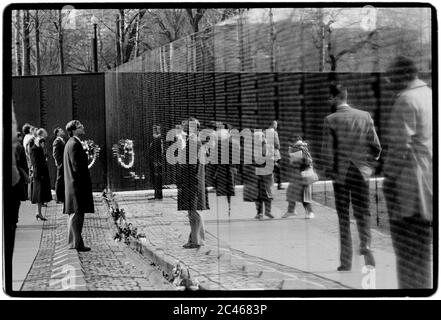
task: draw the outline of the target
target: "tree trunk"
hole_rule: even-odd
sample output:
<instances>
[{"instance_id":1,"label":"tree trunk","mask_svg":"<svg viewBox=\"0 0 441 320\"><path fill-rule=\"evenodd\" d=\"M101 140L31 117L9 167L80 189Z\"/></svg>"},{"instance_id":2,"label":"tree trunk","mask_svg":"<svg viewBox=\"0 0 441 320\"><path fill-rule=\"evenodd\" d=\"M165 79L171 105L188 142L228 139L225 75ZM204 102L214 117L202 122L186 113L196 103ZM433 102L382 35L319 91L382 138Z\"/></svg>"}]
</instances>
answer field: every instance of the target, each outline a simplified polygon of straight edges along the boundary
<instances>
[{"instance_id":1,"label":"tree trunk","mask_svg":"<svg viewBox=\"0 0 441 320\"><path fill-rule=\"evenodd\" d=\"M124 9L120 9L120 20L119 25L120 31L119 29L120 48L121 52L120 54L122 63L126 62L126 58L125 51L126 53L125 46L125 35L124 31L125 25L125 16Z\"/></svg>"},{"instance_id":2,"label":"tree trunk","mask_svg":"<svg viewBox=\"0 0 441 320\"><path fill-rule=\"evenodd\" d=\"M65 73L64 62L64 54L63 49L64 51L64 46L63 42L64 42L63 38L62 19L62 11L60 10L58 10L58 35L59 63L59 71L62 75L63 74Z\"/></svg>"},{"instance_id":3,"label":"tree trunk","mask_svg":"<svg viewBox=\"0 0 441 320\"><path fill-rule=\"evenodd\" d=\"M326 42L325 35L325 30L324 19L323 10L321 7L319 10L320 36L319 34L320 40L320 51L319 72L323 72L325 67L326 47L325 40Z\"/></svg>"},{"instance_id":4,"label":"tree trunk","mask_svg":"<svg viewBox=\"0 0 441 320\"><path fill-rule=\"evenodd\" d=\"M270 43L271 49L270 47L271 52L270 59L270 72L276 72L277 68L276 67L276 60L275 56L276 52L276 33L272 10L270 7L269 11L270 31Z\"/></svg>"},{"instance_id":5,"label":"tree trunk","mask_svg":"<svg viewBox=\"0 0 441 320\"><path fill-rule=\"evenodd\" d=\"M136 21L136 27L135 25L136 31L135 41L134 56L135 58L138 57L139 53L140 32L140 26L141 14L141 10L139 10L138 15Z\"/></svg>"},{"instance_id":6,"label":"tree trunk","mask_svg":"<svg viewBox=\"0 0 441 320\"><path fill-rule=\"evenodd\" d=\"M115 40L116 48L116 64L117 66L121 65L121 57L120 38L120 17L117 13L117 15L115 15L116 21L116 42Z\"/></svg>"},{"instance_id":7,"label":"tree trunk","mask_svg":"<svg viewBox=\"0 0 441 320\"><path fill-rule=\"evenodd\" d=\"M30 24L29 11L24 9L23 14L22 34L23 36L23 76L27 76L31 74L30 65L30 34L29 30Z\"/></svg>"},{"instance_id":8,"label":"tree trunk","mask_svg":"<svg viewBox=\"0 0 441 320\"><path fill-rule=\"evenodd\" d=\"M39 15L38 17L39 12L37 9L35 12L35 34L36 54L36 75L39 75L41 72L40 50L40 29Z\"/></svg>"},{"instance_id":9,"label":"tree trunk","mask_svg":"<svg viewBox=\"0 0 441 320\"><path fill-rule=\"evenodd\" d=\"M22 76L22 70L21 51L21 47L20 34L21 24L20 11L16 9L16 19L15 40L15 55L16 71L16 75L18 76Z\"/></svg>"}]
</instances>

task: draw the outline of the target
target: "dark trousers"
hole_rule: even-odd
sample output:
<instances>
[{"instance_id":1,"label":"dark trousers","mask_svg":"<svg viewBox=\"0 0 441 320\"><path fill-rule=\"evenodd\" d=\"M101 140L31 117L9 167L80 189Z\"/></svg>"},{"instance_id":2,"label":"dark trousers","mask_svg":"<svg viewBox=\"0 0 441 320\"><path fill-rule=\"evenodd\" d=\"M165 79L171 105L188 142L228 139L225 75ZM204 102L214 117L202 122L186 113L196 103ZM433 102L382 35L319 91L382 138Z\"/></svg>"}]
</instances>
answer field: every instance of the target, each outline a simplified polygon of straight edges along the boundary
<instances>
[{"instance_id":1,"label":"dark trousers","mask_svg":"<svg viewBox=\"0 0 441 320\"><path fill-rule=\"evenodd\" d=\"M155 190L155 194L154 198L157 199L161 199L163 198L162 189L163 185L162 172L162 165L160 165L153 163L153 168L152 173L154 189Z\"/></svg>"},{"instance_id":2,"label":"dark trousers","mask_svg":"<svg viewBox=\"0 0 441 320\"><path fill-rule=\"evenodd\" d=\"M64 175L63 168L57 168L55 185L56 201L63 202L64 202L64 196L65 198L64 191L65 193L64 186Z\"/></svg>"},{"instance_id":3,"label":"dark trousers","mask_svg":"<svg viewBox=\"0 0 441 320\"><path fill-rule=\"evenodd\" d=\"M369 251L371 238L371 219L369 207L369 182L364 180L359 170L352 164L348 170L344 183L336 182L333 183L336 208L339 222L340 238L340 261L343 266L352 266L352 241L350 227L350 223L349 206L352 201L354 216L356 221L360 240L360 253L364 254Z\"/></svg>"},{"instance_id":4,"label":"dark trousers","mask_svg":"<svg viewBox=\"0 0 441 320\"><path fill-rule=\"evenodd\" d=\"M398 284L399 289L424 289L432 288L431 272L431 249L432 229L429 222L416 217L411 217L398 220L390 219L390 228L393 245L396 256L396 261Z\"/></svg>"},{"instance_id":5,"label":"dark trousers","mask_svg":"<svg viewBox=\"0 0 441 320\"><path fill-rule=\"evenodd\" d=\"M275 179L277 183L279 188L282 186L281 175L280 164L280 160L279 160L275 162L274 168L273 172L274 172Z\"/></svg>"},{"instance_id":6,"label":"dark trousers","mask_svg":"<svg viewBox=\"0 0 441 320\"><path fill-rule=\"evenodd\" d=\"M79 249L84 247L84 244L82 236L82 232L84 221L84 213L76 213L72 214L68 214L68 248L71 249Z\"/></svg>"},{"instance_id":7,"label":"dark trousers","mask_svg":"<svg viewBox=\"0 0 441 320\"><path fill-rule=\"evenodd\" d=\"M13 260L13 256L15 241L16 228L19 211L20 206L21 202L16 192L14 192L14 187L11 197L9 208L10 212L5 212L4 223L4 243L5 279L12 279Z\"/></svg>"},{"instance_id":8,"label":"dark trousers","mask_svg":"<svg viewBox=\"0 0 441 320\"><path fill-rule=\"evenodd\" d=\"M263 214L263 209L265 206L265 215L267 215L271 214L271 212L272 200L259 200L255 202L258 216Z\"/></svg>"}]
</instances>

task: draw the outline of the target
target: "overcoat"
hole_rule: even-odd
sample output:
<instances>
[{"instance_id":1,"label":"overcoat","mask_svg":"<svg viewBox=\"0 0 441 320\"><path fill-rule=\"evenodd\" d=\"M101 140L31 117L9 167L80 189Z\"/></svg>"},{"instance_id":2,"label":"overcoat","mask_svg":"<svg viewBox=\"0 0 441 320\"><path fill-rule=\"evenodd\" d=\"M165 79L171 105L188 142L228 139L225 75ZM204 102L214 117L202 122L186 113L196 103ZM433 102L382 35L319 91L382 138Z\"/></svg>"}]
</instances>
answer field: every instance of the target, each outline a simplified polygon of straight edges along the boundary
<instances>
[{"instance_id":1,"label":"overcoat","mask_svg":"<svg viewBox=\"0 0 441 320\"><path fill-rule=\"evenodd\" d=\"M64 214L81 213L94 213L94 206L91 180L88 165L87 155L78 138L70 137L65 146L63 159L65 190L65 199Z\"/></svg>"},{"instance_id":2,"label":"overcoat","mask_svg":"<svg viewBox=\"0 0 441 320\"><path fill-rule=\"evenodd\" d=\"M53 157L55 161L56 169L56 176L55 189L56 197L58 201L64 201L64 178L63 157L65 144L62 138L56 138L53 143Z\"/></svg>"},{"instance_id":3,"label":"overcoat","mask_svg":"<svg viewBox=\"0 0 441 320\"><path fill-rule=\"evenodd\" d=\"M43 148L34 144L30 150L30 156L33 169L32 188L31 203L41 203L50 202L52 199L50 184L50 180L49 171L46 159Z\"/></svg>"},{"instance_id":4,"label":"overcoat","mask_svg":"<svg viewBox=\"0 0 441 320\"><path fill-rule=\"evenodd\" d=\"M186 142L181 154L186 157L180 159L180 163L176 164L178 197L178 210L209 210L208 195L205 185L205 170L204 166L200 161L198 155L201 148L201 142L194 134L186 138ZM190 150L196 152L196 154L191 154ZM196 161L190 161L191 159Z\"/></svg>"},{"instance_id":5,"label":"overcoat","mask_svg":"<svg viewBox=\"0 0 441 320\"><path fill-rule=\"evenodd\" d=\"M396 218L410 217L416 213L423 219L432 221L433 215L433 157L432 126L432 91L425 82L417 79L397 95L388 125L387 142L387 152L384 163L383 169L386 179L385 184L394 186L390 188L384 187L386 199L390 199L388 205L391 217Z\"/></svg>"}]
</instances>

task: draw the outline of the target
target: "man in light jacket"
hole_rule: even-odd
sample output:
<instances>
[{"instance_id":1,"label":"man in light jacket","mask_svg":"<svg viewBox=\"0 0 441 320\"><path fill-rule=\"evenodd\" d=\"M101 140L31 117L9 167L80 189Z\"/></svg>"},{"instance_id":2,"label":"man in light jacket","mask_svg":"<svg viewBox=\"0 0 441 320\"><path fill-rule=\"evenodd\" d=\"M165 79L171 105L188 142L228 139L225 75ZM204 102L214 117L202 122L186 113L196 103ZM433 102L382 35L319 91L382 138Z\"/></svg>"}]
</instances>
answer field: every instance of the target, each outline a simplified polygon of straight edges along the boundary
<instances>
[{"instance_id":1,"label":"man in light jacket","mask_svg":"<svg viewBox=\"0 0 441 320\"><path fill-rule=\"evenodd\" d=\"M322 163L326 175L333 180L335 203L338 216L340 233L340 265L337 271L350 271L352 266L352 243L350 227L349 204L352 202L360 240L360 255L364 255L366 265L375 267L375 261L370 247L371 237L371 216L369 206L370 202L369 195L369 179L373 172L373 162L379 159L381 147L370 113L350 107L347 102L347 89L339 84L331 88L331 102L336 111L325 118L324 125L324 133L322 149Z\"/></svg>"},{"instance_id":2,"label":"man in light jacket","mask_svg":"<svg viewBox=\"0 0 441 320\"><path fill-rule=\"evenodd\" d=\"M431 251L433 208L433 173L432 110L432 91L425 82L418 79L417 69L413 61L404 57L396 57L389 68L387 79L397 94L388 125L387 144L387 151L383 168L385 179L383 188L386 200L390 223L391 235L396 256L398 283L400 289L427 288L432 288L431 275Z\"/></svg>"}]
</instances>

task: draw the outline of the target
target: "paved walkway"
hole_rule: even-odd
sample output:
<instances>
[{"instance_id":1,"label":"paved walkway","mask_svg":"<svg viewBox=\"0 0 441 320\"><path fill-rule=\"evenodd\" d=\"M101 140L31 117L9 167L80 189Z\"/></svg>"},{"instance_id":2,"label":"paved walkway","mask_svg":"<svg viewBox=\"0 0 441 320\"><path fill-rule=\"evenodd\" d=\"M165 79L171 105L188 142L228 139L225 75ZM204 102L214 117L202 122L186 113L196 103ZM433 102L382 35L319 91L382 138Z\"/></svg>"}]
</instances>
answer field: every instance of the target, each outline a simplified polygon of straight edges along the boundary
<instances>
[{"instance_id":1,"label":"paved walkway","mask_svg":"<svg viewBox=\"0 0 441 320\"><path fill-rule=\"evenodd\" d=\"M346 288L359 289L367 288L386 289L397 289L394 257L390 237L373 229L372 243L377 263L375 271L366 270L362 257L354 253L353 270L349 272L337 272L339 247L337 215L333 210L315 203L314 208L317 217L312 220L304 219L303 208L296 208L300 214L296 217L285 219L280 218L286 210L285 191L278 191L273 202L273 213L277 219L260 221L253 219L255 212L254 204L242 202L242 193L240 189L232 200L232 211L229 217L225 198L218 198L210 192L209 200L211 209L203 212L207 234L206 245L198 249L183 249L181 245L186 242L190 228L186 212L176 212L176 198L168 197L161 201L148 201L146 192L116 193L119 206L125 210L128 221L148 236L143 244L144 250L149 252L148 256L156 257L165 269L178 262L187 266L204 288L224 290L295 289L342 289ZM354 221L351 225L354 249L358 248L358 234Z\"/></svg>"},{"instance_id":2,"label":"paved walkway","mask_svg":"<svg viewBox=\"0 0 441 320\"><path fill-rule=\"evenodd\" d=\"M126 246L113 242L111 220L101 207L101 201L96 203L97 213L86 215L83 232L83 236L86 244L92 247L92 251L81 253L66 248L66 216L62 214L62 205L51 202L43 214L49 219L45 222L35 221L35 206L26 201L21 207L14 254L13 269L13 291L59 291L64 290L87 291L91 290L128 291L174 290L175 288L164 279L161 272L152 266L147 261L143 261L127 251Z\"/></svg>"},{"instance_id":3,"label":"paved walkway","mask_svg":"<svg viewBox=\"0 0 441 320\"><path fill-rule=\"evenodd\" d=\"M315 219L305 220L303 208L298 207L299 216L284 219L280 218L286 210L285 191L278 191L273 202L274 219L254 220L255 208L253 203L242 202L242 192L239 187L236 196L232 198L232 213L228 216L226 198L209 194L210 210L202 212L207 233L205 246L198 249L185 249L181 246L186 242L190 229L186 212L177 211L176 199L172 190L167 190L164 200L147 200L151 195L145 191L127 192L118 192L116 198L120 208L124 208L128 222L138 228L138 233L144 233L147 237L136 243L132 243L132 249L113 240L114 226L99 194L95 195L96 214L87 214L83 233L86 245L92 248L91 252L81 253L66 249L66 217L61 214L62 206L51 202L46 210L47 222L35 221L34 208L29 202L22 204L14 254L14 290L36 291L77 290L102 290L121 291L154 290L175 290L173 286L163 278L157 267L167 275L171 275L173 267L178 263L188 268L193 279L198 281L201 289L214 290L239 290L364 289L368 288L385 289L396 289L395 260L389 235L373 230L372 244L377 264L375 271L363 269L363 260L354 252L353 270L349 272L337 272L338 260L338 226L336 213L330 208L314 203ZM354 250L358 247L358 235L355 224L351 224Z\"/></svg>"}]
</instances>

